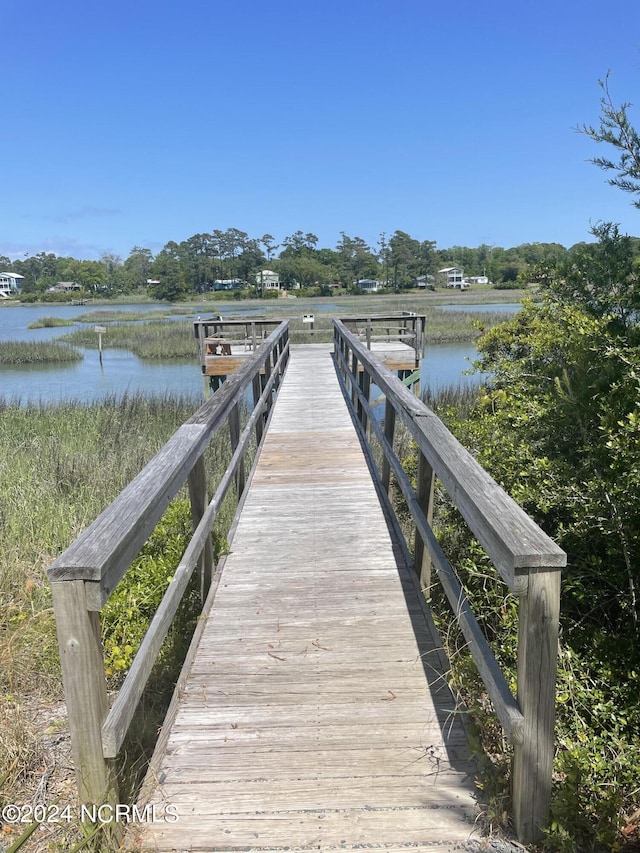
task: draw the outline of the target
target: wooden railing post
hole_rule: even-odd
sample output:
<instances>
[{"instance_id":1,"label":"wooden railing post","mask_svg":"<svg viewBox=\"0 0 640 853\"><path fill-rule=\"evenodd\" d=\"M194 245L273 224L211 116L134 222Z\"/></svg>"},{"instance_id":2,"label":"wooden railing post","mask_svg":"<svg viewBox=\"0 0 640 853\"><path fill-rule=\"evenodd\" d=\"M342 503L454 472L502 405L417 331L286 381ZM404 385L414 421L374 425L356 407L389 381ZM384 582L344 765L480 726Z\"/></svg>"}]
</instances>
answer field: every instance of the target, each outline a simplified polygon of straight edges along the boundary
<instances>
[{"instance_id":1,"label":"wooden railing post","mask_svg":"<svg viewBox=\"0 0 640 853\"><path fill-rule=\"evenodd\" d=\"M203 516L208 504L208 495L204 459L202 455L195 464L189 476L188 481L193 529L195 530ZM205 601L210 588L213 574L214 560L212 541L210 534L207 539L200 558L200 581L201 601Z\"/></svg>"},{"instance_id":2,"label":"wooden railing post","mask_svg":"<svg viewBox=\"0 0 640 853\"><path fill-rule=\"evenodd\" d=\"M232 451L235 451L238 446L240 437L240 420L238 404L236 403L229 415L229 426ZM236 476L236 489L238 501L239 501L243 493L246 481L244 461L244 456L239 464Z\"/></svg>"},{"instance_id":3,"label":"wooden railing post","mask_svg":"<svg viewBox=\"0 0 640 853\"><path fill-rule=\"evenodd\" d=\"M384 435L391 448L393 448L394 442L395 425L396 419L396 412L391 402L387 399L385 406ZM388 495L390 492L390 480L391 466L385 453L383 456L381 477L383 486Z\"/></svg>"},{"instance_id":4,"label":"wooden railing post","mask_svg":"<svg viewBox=\"0 0 640 853\"><path fill-rule=\"evenodd\" d=\"M358 384L361 392L368 403L369 403L371 382L369 372L365 369L358 375ZM362 425L365 436L367 435L368 417L360 399L358 397L357 410L358 418Z\"/></svg>"},{"instance_id":5,"label":"wooden railing post","mask_svg":"<svg viewBox=\"0 0 640 853\"><path fill-rule=\"evenodd\" d=\"M273 358L272 365L273 363L272 370L276 369L277 362L281 353L276 346L273 350L272 360ZM277 395L281 379L281 374L279 369L278 369L274 378L274 391Z\"/></svg>"},{"instance_id":6,"label":"wooden railing post","mask_svg":"<svg viewBox=\"0 0 640 853\"><path fill-rule=\"evenodd\" d=\"M254 407L256 406L262 392L261 383L261 378L258 372L254 377L252 381L253 395ZM256 440L258 446L261 443L264 430L264 417L262 416L257 419L255 428Z\"/></svg>"},{"instance_id":7,"label":"wooden railing post","mask_svg":"<svg viewBox=\"0 0 640 853\"><path fill-rule=\"evenodd\" d=\"M557 667L561 575L558 569L539 569L529 572L527 593L520 599L519 613L517 698L524 717L524 739L522 744L514 747L512 787L514 822L519 841L525 845L541 839L543 827L548 823L554 752L555 694Z\"/></svg>"},{"instance_id":8,"label":"wooden railing post","mask_svg":"<svg viewBox=\"0 0 640 853\"><path fill-rule=\"evenodd\" d=\"M108 711L108 702L101 641L99 612L88 612L85 591L85 583L81 579L52 582L52 594L72 750L80 802L86 804L115 804L117 800L117 786L111 764L104 759L101 730Z\"/></svg>"},{"instance_id":9,"label":"wooden railing post","mask_svg":"<svg viewBox=\"0 0 640 853\"><path fill-rule=\"evenodd\" d=\"M351 375L350 379L351 387L351 395L352 405L355 407L357 403L357 391L356 389L358 381L358 359L354 350L352 353Z\"/></svg>"},{"instance_id":10,"label":"wooden railing post","mask_svg":"<svg viewBox=\"0 0 640 853\"><path fill-rule=\"evenodd\" d=\"M430 527L432 528L434 503L435 477L433 469L422 452L418 450L418 460L416 493L419 505ZM432 563L428 552L417 529L415 533L414 558L415 569L420 579L421 588L428 599L431 583L431 575Z\"/></svg>"}]
</instances>

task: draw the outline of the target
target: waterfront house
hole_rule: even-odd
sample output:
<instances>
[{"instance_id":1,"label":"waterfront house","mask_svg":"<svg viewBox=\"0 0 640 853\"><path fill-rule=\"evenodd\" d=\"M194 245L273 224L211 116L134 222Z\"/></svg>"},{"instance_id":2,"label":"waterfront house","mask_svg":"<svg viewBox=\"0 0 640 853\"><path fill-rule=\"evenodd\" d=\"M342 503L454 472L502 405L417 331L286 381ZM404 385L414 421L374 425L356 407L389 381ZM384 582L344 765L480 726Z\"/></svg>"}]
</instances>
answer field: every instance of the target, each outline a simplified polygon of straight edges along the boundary
<instances>
[{"instance_id":1,"label":"waterfront house","mask_svg":"<svg viewBox=\"0 0 640 853\"><path fill-rule=\"evenodd\" d=\"M427 274L419 276L415 279L415 287L418 289L426 289L433 290L435 285L435 278L431 275Z\"/></svg>"},{"instance_id":2,"label":"waterfront house","mask_svg":"<svg viewBox=\"0 0 640 853\"><path fill-rule=\"evenodd\" d=\"M265 290L280 291L280 284L279 273L266 269L256 273L256 282L258 286L263 292Z\"/></svg>"},{"instance_id":3,"label":"waterfront house","mask_svg":"<svg viewBox=\"0 0 640 853\"><path fill-rule=\"evenodd\" d=\"M2 272L0 275L0 298L6 298L21 293L24 276L15 273L7 272Z\"/></svg>"},{"instance_id":4,"label":"waterfront house","mask_svg":"<svg viewBox=\"0 0 640 853\"><path fill-rule=\"evenodd\" d=\"M82 290L82 286L78 283L70 281L65 281L63 282L57 282L52 286L48 288L46 292L51 293L69 293L73 291L78 291Z\"/></svg>"},{"instance_id":5,"label":"waterfront house","mask_svg":"<svg viewBox=\"0 0 640 853\"><path fill-rule=\"evenodd\" d=\"M376 280L370 279L359 279L355 284L358 289L365 292L369 293L373 293L377 292L380 288L380 282Z\"/></svg>"},{"instance_id":6,"label":"waterfront house","mask_svg":"<svg viewBox=\"0 0 640 853\"><path fill-rule=\"evenodd\" d=\"M447 267L438 271L438 275L447 287L451 287L464 289L465 285L463 275L463 269L456 267Z\"/></svg>"}]
</instances>

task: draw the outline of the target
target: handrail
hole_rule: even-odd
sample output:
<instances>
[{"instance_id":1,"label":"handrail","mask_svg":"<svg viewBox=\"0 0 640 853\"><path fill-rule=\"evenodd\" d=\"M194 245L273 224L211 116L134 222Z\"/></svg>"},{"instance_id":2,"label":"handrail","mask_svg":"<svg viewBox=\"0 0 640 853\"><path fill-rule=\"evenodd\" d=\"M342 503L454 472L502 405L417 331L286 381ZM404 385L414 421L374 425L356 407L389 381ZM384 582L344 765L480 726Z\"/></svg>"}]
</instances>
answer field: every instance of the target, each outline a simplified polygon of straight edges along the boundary
<instances>
[{"instance_id":1,"label":"handrail","mask_svg":"<svg viewBox=\"0 0 640 853\"><path fill-rule=\"evenodd\" d=\"M340 318L340 322L344 324L347 329L351 326L356 326L356 336L366 340L367 348L371 349L372 341L400 341L413 348L416 354L416 367L418 363L424 348L424 335L427 316L410 311L403 311L384 314L375 314L351 315ZM373 334L378 327L386 327L386 334ZM360 328L361 324L364 324L364 328Z\"/></svg>"},{"instance_id":2,"label":"handrail","mask_svg":"<svg viewBox=\"0 0 640 853\"><path fill-rule=\"evenodd\" d=\"M221 388L184 423L158 453L98 518L54 562L49 568L72 745L80 800L98 803L114 801L116 788L109 761L118 753L155 660L196 565L200 562L202 594L206 598L213 568L210 534L222 501L235 481L239 502L244 488L244 459L254 429L258 443L288 361L289 351L288 323L283 321L255 352L224 382ZM181 487L188 482L195 532L158 608L110 712L108 706L99 627L99 612ZM228 422L231 436L233 455L212 500L208 503L203 454L213 436ZM254 408L240 436L238 407L251 383L253 387Z\"/></svg>"},{"instance_id":3,"label":"handrail","mask_svg":"<svg viewBox=\"0 0 640 853\"><path fill-rule=\"evenodd\" d=\"M548 819L554 746L553 733L559 612L560 570L566 563L566 554L535 524L448 431L440 419L418 399L338 320L334 320L335 357L345 396L354 413L363 439L369 444L368 433L374 431L384 454L379 478L383 488L389 492L392 470L415 524L415 563L423 588L431 587L431 566L435 567L503 728L515 746L512 778L514 818L518 836L523 843L538 838ZM511 590L519 596L518 699L514 698L478 624L456 575L431 529L434 486L436 476ZM413 488L393 449L396 415L400 418L418 445L419 458L417 490ZM379 426L369 400L370 384L376 384L386 399L384 427Z\"/></svg>"}]
</instances>

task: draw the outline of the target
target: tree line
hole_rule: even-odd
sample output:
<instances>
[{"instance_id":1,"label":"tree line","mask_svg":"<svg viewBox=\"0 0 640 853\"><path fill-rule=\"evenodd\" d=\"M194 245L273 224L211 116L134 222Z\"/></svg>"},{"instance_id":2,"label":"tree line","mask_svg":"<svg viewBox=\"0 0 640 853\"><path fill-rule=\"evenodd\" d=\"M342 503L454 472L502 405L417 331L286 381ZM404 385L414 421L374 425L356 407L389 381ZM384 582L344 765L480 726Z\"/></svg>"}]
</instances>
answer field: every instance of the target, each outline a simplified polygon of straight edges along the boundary
<instances>
[{"instance_id":1,"label":"tree line","mask_svg":"<svg viewBox=\"0 0 640 853\"><path fill-rule=\"evenodd\" d=\"M389 235L382 233L373 247L360 237L352 237L343 232L334 248L319 247L316 234L298 231L278 242L270 233L257 238L235 228L194 235L181 242L169 241L155 256L149 248L134 246L125 260L112 253L104 253L99 260L80 260L43 252L13 262L0 255L0 269L24 275L23 293L37 296L59 282L72 282L88 292L109 296L130 293L148 287L154 297L172 300L225 287L248 289L250 295L262 296L259 272L266 268L276 270L283 288L299 287L315 295L328 295L336 285L349 292L358 292L358 280L375 279L388 289L396 292L414 288L419 277L431 283L439 269L449 266L462 267L466 276L486 276L497 287L516 287L531 281L544 281L559 269L570 269L574 260L589 251L589 243L579 243L569 248L557 243L526 243L510 248L483 244L475 248L458 245L439 250L433 240L420 241L400 229ZM634 259L640 254L640 240L630 238Z\"/></svg>"}]
</instances>

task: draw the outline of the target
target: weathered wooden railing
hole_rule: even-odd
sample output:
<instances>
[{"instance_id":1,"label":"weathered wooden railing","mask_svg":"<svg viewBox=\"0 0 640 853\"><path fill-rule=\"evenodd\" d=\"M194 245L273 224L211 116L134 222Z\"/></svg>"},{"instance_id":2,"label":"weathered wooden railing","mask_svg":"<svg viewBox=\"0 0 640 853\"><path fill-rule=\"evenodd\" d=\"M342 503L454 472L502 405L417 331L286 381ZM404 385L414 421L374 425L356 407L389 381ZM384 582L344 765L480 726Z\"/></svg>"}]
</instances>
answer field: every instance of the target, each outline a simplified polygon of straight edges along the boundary
<instances>
[{"instance_id":1,"label":"weathered wooden railing","mask_svg":"<svg viewBox=\"0 0 640 853\"><path fill-rule=\"evenodd\" d=\"M203 599L207 594L214 568L211 530L224 497L235 482L239 501L245 486L245 455L254 431L258 445L289 356L288 324L284 321L256 351L191 418L186 421L152 460L49 569L75 769L81 802L98 804L114 802L117 793L110 760L117 756L152 668L195 567L199 564ZM174 497L186 482L189 490L194 533L117 696L109 711L100 631L100 611ZM210 503L203 454L215 434L228 423L233 455ZM252 384L254 408L241 435L239 408Z\"/></svg>"},{"instance_id":2,"label":"weathered wooden railing","mask_svg":"<svg viewBox=\"0 0 640 853\"><path fill-rule=\"evenodd\" d=\"M268 320L264 318L230 319L224 320L220 317L198 318L194 323L194 335L198 343L198 348L200 363L204 365L207 353L207 339L214 339L229 345L238 345L249 351L255 350L272 331L279 326L281 320Z\"/></svg>"},{"instance_id":3,"label":"weathered wooden railing","mask_svg":"<svg viewBox=\"0 0 640 853\"><path fill-rule=\"evenodd\" d=\"M344 317L342 321L346 328L366 343L367 348L371 350L371 343L375 341L399 341L414 349L415 353L415 365L418 365L424 349L426 317L410 311L403 311L389 314L374 314Z\"/></svg>"},{"instance_id":4,"label":"weathered wooden railing","mask_svg":"<svg viewBox=\"0 0 640 853\"><path fill-rule=\"evenodd\" d=\"M512 787L514 825L522 843L537 839L548 820L554 749L554 717L561 569L566 563L566 554L546 535L465 450L429 408L416 398L339 320L334 321L335 356L346 394L351 403L367 442L370 429L375 433L384 453L379 478L388 494L392 471L415 523L415 565L425 591L431 586L431 566L435 568L486 687L496 713L514 748ZM513 695L478 624L460 584L431 529L435 477L441 483L511 591L519 597L517 700ZM416 491L412 486L393 449L396 417L401 419L418 446L419 459ZM380 427L369 404L370 385L375 383L386 397L384 425Z\"/></svg>"}]
</instances>

